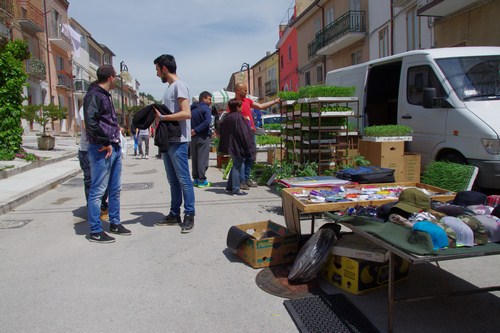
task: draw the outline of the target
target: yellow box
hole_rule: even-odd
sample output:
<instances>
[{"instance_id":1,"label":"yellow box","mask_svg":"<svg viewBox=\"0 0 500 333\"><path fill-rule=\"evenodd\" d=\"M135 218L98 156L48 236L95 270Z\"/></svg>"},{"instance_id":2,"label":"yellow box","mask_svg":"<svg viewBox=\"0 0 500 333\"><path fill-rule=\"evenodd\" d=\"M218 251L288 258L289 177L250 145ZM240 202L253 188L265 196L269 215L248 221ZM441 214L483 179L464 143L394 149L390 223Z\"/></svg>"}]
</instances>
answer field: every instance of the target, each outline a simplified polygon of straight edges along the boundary
<instances>
[{"instance_id":1,"label":"yellow box","mask_svg":"<svg viewBox=\"0 0 500 333\"><path fill-rule=\"evenodd\" d=\"M388 283L389 268L388 261L383 263L379 262L374 262L361 259L357 259L329 254L327 261L322 271L323 277L333 285L353 294L361 295L380 288L384 286ZM395 256L394 264L395 268L395 281L401 280L408 277L409 271L409 262Z\"/></svg>"},{"instance_id":2,"label":"yellow box","mask_svg":"<svg viewBox=\"0 0 500 333\"><path fill-rule=\"evenodd\" d=\"M237 255L248 264L254 268L259 268L293 262L298 252L298 238L296 234L291 232L285 227L268 220L239 225L235 225L240 230L252 236L252 238L247 238L238 246Z\"/></svg>"}]
</instances>

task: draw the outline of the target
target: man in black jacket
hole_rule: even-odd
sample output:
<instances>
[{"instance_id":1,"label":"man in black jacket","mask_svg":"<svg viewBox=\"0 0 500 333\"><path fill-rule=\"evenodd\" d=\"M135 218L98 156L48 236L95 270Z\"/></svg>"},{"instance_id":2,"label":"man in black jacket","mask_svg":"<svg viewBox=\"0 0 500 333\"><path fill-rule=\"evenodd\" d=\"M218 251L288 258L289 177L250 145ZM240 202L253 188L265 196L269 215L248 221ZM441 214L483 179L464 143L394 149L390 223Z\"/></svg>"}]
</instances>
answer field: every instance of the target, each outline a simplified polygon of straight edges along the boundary
<instances>
[{"instance_id":1,"label":"man in black jacket","mask_svg":"<svg viewBox=\"0 0 500 333\"><path fill-rule=\"evenodd\" d=\"M211 138L210 127L212 118L211 111L212 97L210 93L204 90L199 96L199 103L192 108L191 129L191 140L190 147L191 151L192 173L194 186L201 188L210 186L210 184L207 180L206 174L209 164L209 157L211 142Z\"/></svg>"},{"instance_id":2,"label":"man in black jacket","mask_svg":"<svg viewBox=\"0 0 500 333\"><path fill-rule=\"evenodd\" d=\"M88 201L88 220L90 227L89 241L101 243L111 243L116 240L104 232L100 218L100 209L102 197L108 187L108 197L110 232L119 235L131 235L130 231L123 226L120 221L120 202L122 155L120 144L120 130L116 114L109 91L116 87L116 73L113 67L109 65L101 65L97 71L97 81L90 86L83 102L85 126L89 143L88 150L92 178Z\"/></svg>"}]
</instances>

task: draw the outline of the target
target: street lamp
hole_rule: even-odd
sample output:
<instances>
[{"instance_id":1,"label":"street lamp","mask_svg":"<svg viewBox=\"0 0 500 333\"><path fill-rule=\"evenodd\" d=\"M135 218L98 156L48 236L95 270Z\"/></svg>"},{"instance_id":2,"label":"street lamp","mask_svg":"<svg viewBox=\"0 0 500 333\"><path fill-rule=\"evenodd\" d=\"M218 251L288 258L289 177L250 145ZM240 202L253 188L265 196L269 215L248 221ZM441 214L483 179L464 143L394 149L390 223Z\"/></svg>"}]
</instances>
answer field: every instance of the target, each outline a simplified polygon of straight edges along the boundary
<instances>
[{"instance_id":1,"label":"street lamp","mask_svg":"<svg viewBox=\"0 0 500 333\"><path fill-rule=\"evenodd\" d=\"M123 77L123 72L128 72L128 68L124 62L125 61L121 61L120 64L120 72L121 90L121 101L122 111L122 115L120 123L122 128L123 128L124 124L125 113L124 104L124 96Z\"/></svg>"},{"instance_id":2,"label":"street lamp","mask_svg":"<svg viewBox=\"0 0 500 333\"><path fill-rule=\"evenodd\" d=\"M250 65L247 63L243 63L241 66L240 71L242 72L245 68L247 71L247 77L248 85L247 83L248 92L249 96L251 94L250 89Z\"/></svg>"}]
</instances>

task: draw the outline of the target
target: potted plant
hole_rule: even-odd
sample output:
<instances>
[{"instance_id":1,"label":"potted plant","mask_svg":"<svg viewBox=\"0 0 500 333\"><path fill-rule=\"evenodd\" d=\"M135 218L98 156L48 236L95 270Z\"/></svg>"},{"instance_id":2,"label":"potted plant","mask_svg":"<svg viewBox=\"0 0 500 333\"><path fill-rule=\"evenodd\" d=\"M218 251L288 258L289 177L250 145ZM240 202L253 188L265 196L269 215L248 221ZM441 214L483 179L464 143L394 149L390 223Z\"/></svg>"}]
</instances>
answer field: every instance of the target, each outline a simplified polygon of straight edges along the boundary
<instances>
[{"instance_id":1,"label":"potted plant","mask_svg":"<svg viewBox=\"0 0 500 333\"><path fill-rule=\"evenodd\" d=\"M28 121L33 122L40 124L42 128L42 132L41 136L37 140L39 150L52 150L55 146L55 138L51 136L46 133L46 127L49 122L52 121L64 119L67 117L67 107L60 107L51 103L52 104L46 105L27 105L23 107L22 117Z\"/></svg>"},{"instance_id":2,"label":"potted plant","mask_svg":"<svg viewBox=\"0 0 500 333\"><path fill-rule=\"evenodd\" d=\"M379 125L375 126L369 126L364 128L364 132L363 141L373 141L377 142L390 141L411 141L412 139L411 134L412 130L409 126L401 125Z\"/></svg>"}]
</instances>

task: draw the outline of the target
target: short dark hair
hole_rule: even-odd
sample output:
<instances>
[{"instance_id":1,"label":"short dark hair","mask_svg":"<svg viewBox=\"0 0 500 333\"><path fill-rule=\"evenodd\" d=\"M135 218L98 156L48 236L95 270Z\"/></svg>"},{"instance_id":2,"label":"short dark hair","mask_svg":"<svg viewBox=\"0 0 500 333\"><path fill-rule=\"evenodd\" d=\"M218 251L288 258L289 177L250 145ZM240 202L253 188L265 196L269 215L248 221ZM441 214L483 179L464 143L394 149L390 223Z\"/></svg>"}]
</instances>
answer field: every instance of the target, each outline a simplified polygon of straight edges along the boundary
<instances>
[{"instance_id":1,"label":"short dark hair","mask_svg":"<svg viewBox=\"0 0 500 333\"><path fill-rule=\"evenodd\" d=\"M204 91L200 93L199 96L199 101L202 101L203 98L210 97L212 96L210 92L206 91Z\"/></svg>"},{"instance_id":2,"label":"short dark hair","mask_svg":"<svg viewBox=\"0 0 500 333\"><path fill-rule=\"evenodd\" d=\"M170 73L175 74L176 74L176 70L177 68L176 64L175 59L172 55L164 54L154 59L154 64L159 66L160 68L165 67L167 68Z\"/></svg>"},{"instance_id":3,"label":"short dark hair","mask_svg":"<svg viewBox=\"0 0 500 333\"><path fill-rule=\"evenodd\" d=\"M242 105L242 101L239 99L233 99L235 98L228 100L228 107L230 112L237 112L237 108L241 106Z\"/></svg>"},{"instance_id":4,"label":"short dark hair","mask_svg":"<svg viewBox=\"0 0 500 333\"><path fill-rule=\"evenodd\" d=\"M97 83L103 83L107 81L109 77L115 76L116 74L116 72L112 65L101 65L97 70L96 74L97 76Z\"/></svg>"}]
</instances>

